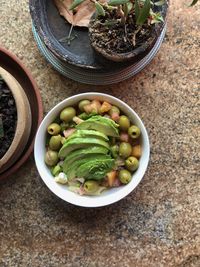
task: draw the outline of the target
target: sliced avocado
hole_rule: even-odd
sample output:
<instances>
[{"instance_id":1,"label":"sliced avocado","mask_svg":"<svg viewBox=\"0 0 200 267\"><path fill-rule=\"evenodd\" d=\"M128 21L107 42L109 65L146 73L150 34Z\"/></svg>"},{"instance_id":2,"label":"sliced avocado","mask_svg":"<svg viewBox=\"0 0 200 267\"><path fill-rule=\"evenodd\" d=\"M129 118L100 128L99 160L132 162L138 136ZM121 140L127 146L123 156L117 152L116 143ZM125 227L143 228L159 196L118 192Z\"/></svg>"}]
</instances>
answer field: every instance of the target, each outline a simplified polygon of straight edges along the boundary
<instances>
[{"instance_id":1,"label":"sliced avocado","mask_svg":"<svg viewBox=\"0 0 200 267\"><path fill-rule=\"evenodd\" d=\"M106 155L96 154L92 154L94 155L89 155L86 157L82 159L77 160L77 161L72 163L71 165L67 170L63 169L63 171L67 174L67 178L70 180L76 177L81 177L77 171L77 170L79 166L90 161L97 160L101 161L105 160L110 159L110 156Z\"/></svg>"},{"instance_id":2,"label":"sliced avocado","mask_svg":"<svg viewBox=\"0 0 200 267\"><path fill-rule=\"evenodd\" d=\"M109 149L109 144L106 142L100 139L96 138L73 138L70 140L65 142L61 149L60 148L59 154L59 158L64 158L70 152L74 150L88 147L89 145L100 146L104 147L108 149Z\"/></svg>"},{"instance_id":3,"label":"sliced avocado","mask_svg":"<svg viewBox=\"0 0 200 267\"><path fill-rule=\"evenodd\" d=\"M78 129L85 129L95 130L105 134L105 135L109 136L118 137L119 135L118 128L118 124L117 124L112 120L108 118L97 115L98 116L94 116L85 121L81 122L80 124L75 127Z\"/></svg>"},{"instance_id":4,"label":"sliced avocado","mask_svg":"<svg viewBox=\"0 0 200 267\"><path fill-rule=\"evenodd\" d=\"M77 130L77 131L68 137L67 140L69 140L73 138L85 138L89 137L88 138L92 137L101 139L105 141L109 141L109 138L104 134L98 131L90 130Z\"/></svg>"},{"instance_id":5,"label":"sliced avocado","mask_svg":"<svg viewBox=\"0 0 200 267\"><path fill-rule=\"evenodd\" d=\"M67 170L73 162L74 162L82 158L84 158L88 156L89 155L93 154L94 157L96 153L97 154L102 154L106 155L107 154L109 150L107 148L99 146L92 146L90 145L89 147L81 149L75 150L69 153L66 157L62 166L63 166L64 170Z\"/></svg>"},{"instance_id":6,"label":"sliced avocado","mask_svg":"<svg viewBox=\"0 0 200 267\"><path fill-rule=\"evenodd\" d=\"M106 174L113 168L114 164L114 160L110 158L111 159L104 159L100 160L97 158L98 159L93 159L85 163L84 163L78 167L76 172L79 176L84 178L88 180L88 179L99 180L105 177Z\"/></svg>"},{"instance_id":7,"label":"sliced avocado","mask_svg":"<svg viewBox=\"0 0 200 267\"><path fill-rule=\"evenodd\" d=\"M90 121L100 121L113 126L114 127L118 128L120 126L116 123L114 123L116 122L112 120L112 119L98 115L92 117L91 116Z\"/></svg>"}]
</instances>

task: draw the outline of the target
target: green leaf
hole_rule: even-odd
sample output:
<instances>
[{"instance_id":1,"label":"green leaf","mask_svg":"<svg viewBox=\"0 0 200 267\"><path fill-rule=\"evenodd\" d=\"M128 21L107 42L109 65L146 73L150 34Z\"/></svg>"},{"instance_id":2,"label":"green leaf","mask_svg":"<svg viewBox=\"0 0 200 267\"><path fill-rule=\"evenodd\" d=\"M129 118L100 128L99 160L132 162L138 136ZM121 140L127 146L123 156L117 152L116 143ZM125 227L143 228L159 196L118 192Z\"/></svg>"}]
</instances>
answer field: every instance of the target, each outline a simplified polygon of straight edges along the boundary
<instances>
[{"instance_id":1,"label":"green leaf","mask_svg":"<svg viewBox=\"0 0 200 267\"><path fill-rule=\"evenodd\" d=\"M133 6L134 5L130 2L127 3L123 5L123 10L126 17L127 17L131 10L132 10Z\"/></svg>"},{"instance_id":2,"label":"green leaf","mask_svg":"<svg viewBox=\"0 0 200 267\"><path fill-rule=\"evenodd\" d=\"M69 9L69 10L73 10L74 9L83 2L86 0L74 0L72 4Z\"/></svg>"},{"instance_id":3,"label":"green leaf","mask_svg":"<svg viewBox=\"0 0 200 267\"><path fill-rule=\"evenodd\" d=\"M193 0L191 4L190 5L190 6L194 6L198 1L199 0Z\"/></svg>"},{"instance_id":4,"label":"green leaf","mask_svg":"<svg viewBox=\"0 0 200 267\"><path fill-rule=\"evenodd\" d=\"M151 15L152 20L151 18L151 24L156 24L157 23L164 22L164 20L161 14L159 13L154 13L153 11L150 13Z\"/></svg>"},{"instance_id":5,"label":"green leaf","mask_svg":"<svg viewBox=\"0 0 200 267\"><path fill-rule=\"evenodd\" d=\"M131 1L127 0L110 0L108 3L108 5L112 6L116 6L125 4Z\"/></svg>"},{"instance_id":6,"label":"green leaf","mask_svg":"<svg viewBox=\"0 0 200 267\"><path fill-rule=\"evenodd\" d=\"M135 11L136 21L137 19L138 18L140 13L139 2L140 1L136 0L135 3Z\"/></svg>"},{"instance_id":7,"label":"green leaf","mask_svg":"<svg viewBox=\"0 0 200 267\"><path fill-rule=\"evenodd\" d=\"M105 16L105 11L103 7L100 3L96 2L95 3L96 11L98 16Z\"/></svg>"},{"instance_id":8,"label":"green leaf","mask_svg":"<svg viewBox=\"0 0 200 267\"><path fill-rule=\"evenodd\" d=\"M139 9L139 16L137 13L136 18L136 23L137 25L141 25L144 24L148 17L149 17L151 5L150 0L145 0L143 7L140 8L140 6ZM137 3L138 5L139 6L139 3ZM138 0L135 1L138 2Z\"/></svg>"},{"instance_id":9,"label":"green leaf","mask_svg":"<svg viewBox=\"0 0 200 267\"><path fill-rule=\"evenodd\" d=\"M129 13L133 7L133 3L129 2L125 5L127 5L128 11Z\"/></svg>"},{"instance_id":10,"label":"green leaf","mask_svg":"<svg viewBox=\"0 0 200 267\"><path fill-rule=\"evenodd\" d=\"M114 20L107 20L102 24L105 26L109 27L117 24L118 22L119 21L112 19Z\"/></svg>"},{"instance_id":11,"label":"green leaf","mask_svg":"<svg viewBox=\"0 0 200 267\"><path fill-rule=\"evenodd\" d=\"M0 138L4 137L4 133L3 124L2 118L0 116Z\"/></svg>"},{"instance_id":12,"label":"green leaf","mask_svg":"<svg viewBox=\"0 0 200 267\"><path fill-rule=\"evenodd\" d=\"M165 0L161 0L157 2L154 2L154 5L157 6L162 6L165 2Z\"/></svg>"}]
</instances>

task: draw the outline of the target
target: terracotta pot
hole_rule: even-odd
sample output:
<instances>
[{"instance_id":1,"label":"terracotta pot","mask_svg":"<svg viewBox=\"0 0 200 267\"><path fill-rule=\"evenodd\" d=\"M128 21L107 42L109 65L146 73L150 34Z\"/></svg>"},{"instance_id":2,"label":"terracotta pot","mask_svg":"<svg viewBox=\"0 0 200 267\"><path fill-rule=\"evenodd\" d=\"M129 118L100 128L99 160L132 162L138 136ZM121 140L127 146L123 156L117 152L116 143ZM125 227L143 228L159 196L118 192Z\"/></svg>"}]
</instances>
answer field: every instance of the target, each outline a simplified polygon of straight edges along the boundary
<instances>
[{"instance_id":1,"label":"terracotta pot","mask_svg":"<svg viewBox=\"0 0 200 267\"><path fill-rule=\"evenodd\" d=\"M37 129L42 119L43 115L43 110L41 96L38 88L35 82L30 73L20 60L13 54L9 51L2 47L0 47L0 65L5 69L16 79L23 89L29 101L30 107L31 108L32 122L31 131L26 145L23 152L20 156L15 163L2 173L0 173L0 180L7 178L13 173L16 177L16 172L25 162L29 157L33 151L34 139Z\"/></svg>"},{"instance_id":2,"label":"terracotta pot","mask_svg":"<svg viewBox=\"0 0 200 267\"><path fill-rule=\"evenodd\" d=\"M23 89L14 77L8 72L4 69L0 67L0 74L12 93L12 94L14 98L17 111L17 121L15 134L12 142L9 148L5 154L0 160L0 173L1 173L7 169L19 158L23 151L27 143L29 136L32 122L31 111L28 99Z\"/></svg>"},{"instance_id":3,"label":"terracotta pot","mask_svg":"<svg viewBox=\"0 0 200 267\"><path fill-rule=\"evenodd\" d=\"M109 51L99 46L98 40L95 39L96 30L94 27L95 21L96 23L95 15L91 18L89 26L89 37L91 45L96 53L98 59L101 63L102 64L106 66L112 66L112 62L114 62L113 65L114 66L116 62L122 64L126 63L131 62L132 64L137 62L146 56L150 51L153 47L160 36L163 29L165 25L165 23L160 23L153 25L152 26L151 34L147 40L138 47L129 52L119 53L115 51ZM159 7L157 11L160 11L162 15L166 22L167 8L168 10L168 5L167 3L160 7Z\"/></svg>"}]
</instances>

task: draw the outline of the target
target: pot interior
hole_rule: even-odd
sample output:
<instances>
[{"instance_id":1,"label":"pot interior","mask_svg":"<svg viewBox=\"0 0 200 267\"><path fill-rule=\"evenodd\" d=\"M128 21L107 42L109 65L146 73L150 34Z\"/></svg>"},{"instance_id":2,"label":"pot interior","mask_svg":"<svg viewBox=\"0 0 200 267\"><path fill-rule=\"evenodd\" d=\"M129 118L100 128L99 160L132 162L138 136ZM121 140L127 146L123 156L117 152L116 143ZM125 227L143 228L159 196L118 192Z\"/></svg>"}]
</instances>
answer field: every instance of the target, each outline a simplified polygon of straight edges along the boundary
<instances>
[{"instance_id":1,"label":"pot interior","mask_svg":"<svg viewBox=\"0 0 200 267\"><path fill-rule=\"evenodd\" d=\"M74 27L73 30L72 35L77 37L71 42L70 46L65 42L61 42L60 40L67 37L69 33L71 26L59 13L55 5L53 0L30 0L30 9L34 26L36 27L37 31L40 36L42 40L47 46L50 50L60 58L74 65L86 68L98 69L102 68L97 61L95 57L95 54L90 44L88 33L88 29L84 27Z\"/></svg>"},{"instance_id":2,"label":"pot interior","mask_svg":"<svg viewBox=\"0 0 200 267\"><path fill-rule=\"evenodd\" d=\"M1 76L1 73L0 75L0 144L1 142L0 149L0 162L4 155L6 154L12 143L15 135L17 124L17 109L15 100L11 90L6 82Z\"/></svg>"}]
</instances>

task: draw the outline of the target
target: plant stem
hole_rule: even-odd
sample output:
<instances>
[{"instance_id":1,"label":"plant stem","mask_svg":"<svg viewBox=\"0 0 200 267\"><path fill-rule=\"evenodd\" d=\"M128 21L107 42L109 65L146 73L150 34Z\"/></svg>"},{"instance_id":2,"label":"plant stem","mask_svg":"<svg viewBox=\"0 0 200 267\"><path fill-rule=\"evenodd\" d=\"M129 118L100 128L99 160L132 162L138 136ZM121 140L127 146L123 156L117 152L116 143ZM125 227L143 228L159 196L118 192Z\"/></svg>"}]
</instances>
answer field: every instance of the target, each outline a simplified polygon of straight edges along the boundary
<instances>
[{"instance_id":1,"label":"plant stem","mask_svg":"<svg viewBox=\"0 0 200 267\"><path fill-rule=\"evenodd\" d=\"M65 37L59 40L61 42L67 42L67 43L70 47L71 42L78 36L76 35L72 36L72 33L74 25L72 23L67 37Z\"/></svg>"},{"instance_id":2,"label":"plant stem","mask_svg":"<svg viewBox=\"0 0 200 267\"><path fill-rule=\"evenodd\" d=\"M137 27L139 28L134 32L132 39L133 46L137 45L136 44L136 37L137 33L141 30L141 26Z\"/></svg>"},{"instance_id":3,"label":"plant stem","mask_svg":"<svg viewBox=\"0 0 200 267\"><path fill-rule=\"evenodd\" d=\"M122 8L122 5L119 5L117 9L119 16L120 14L122 24L125 24L126 22L126 18Z\"/></svg>"}]
</instances>

